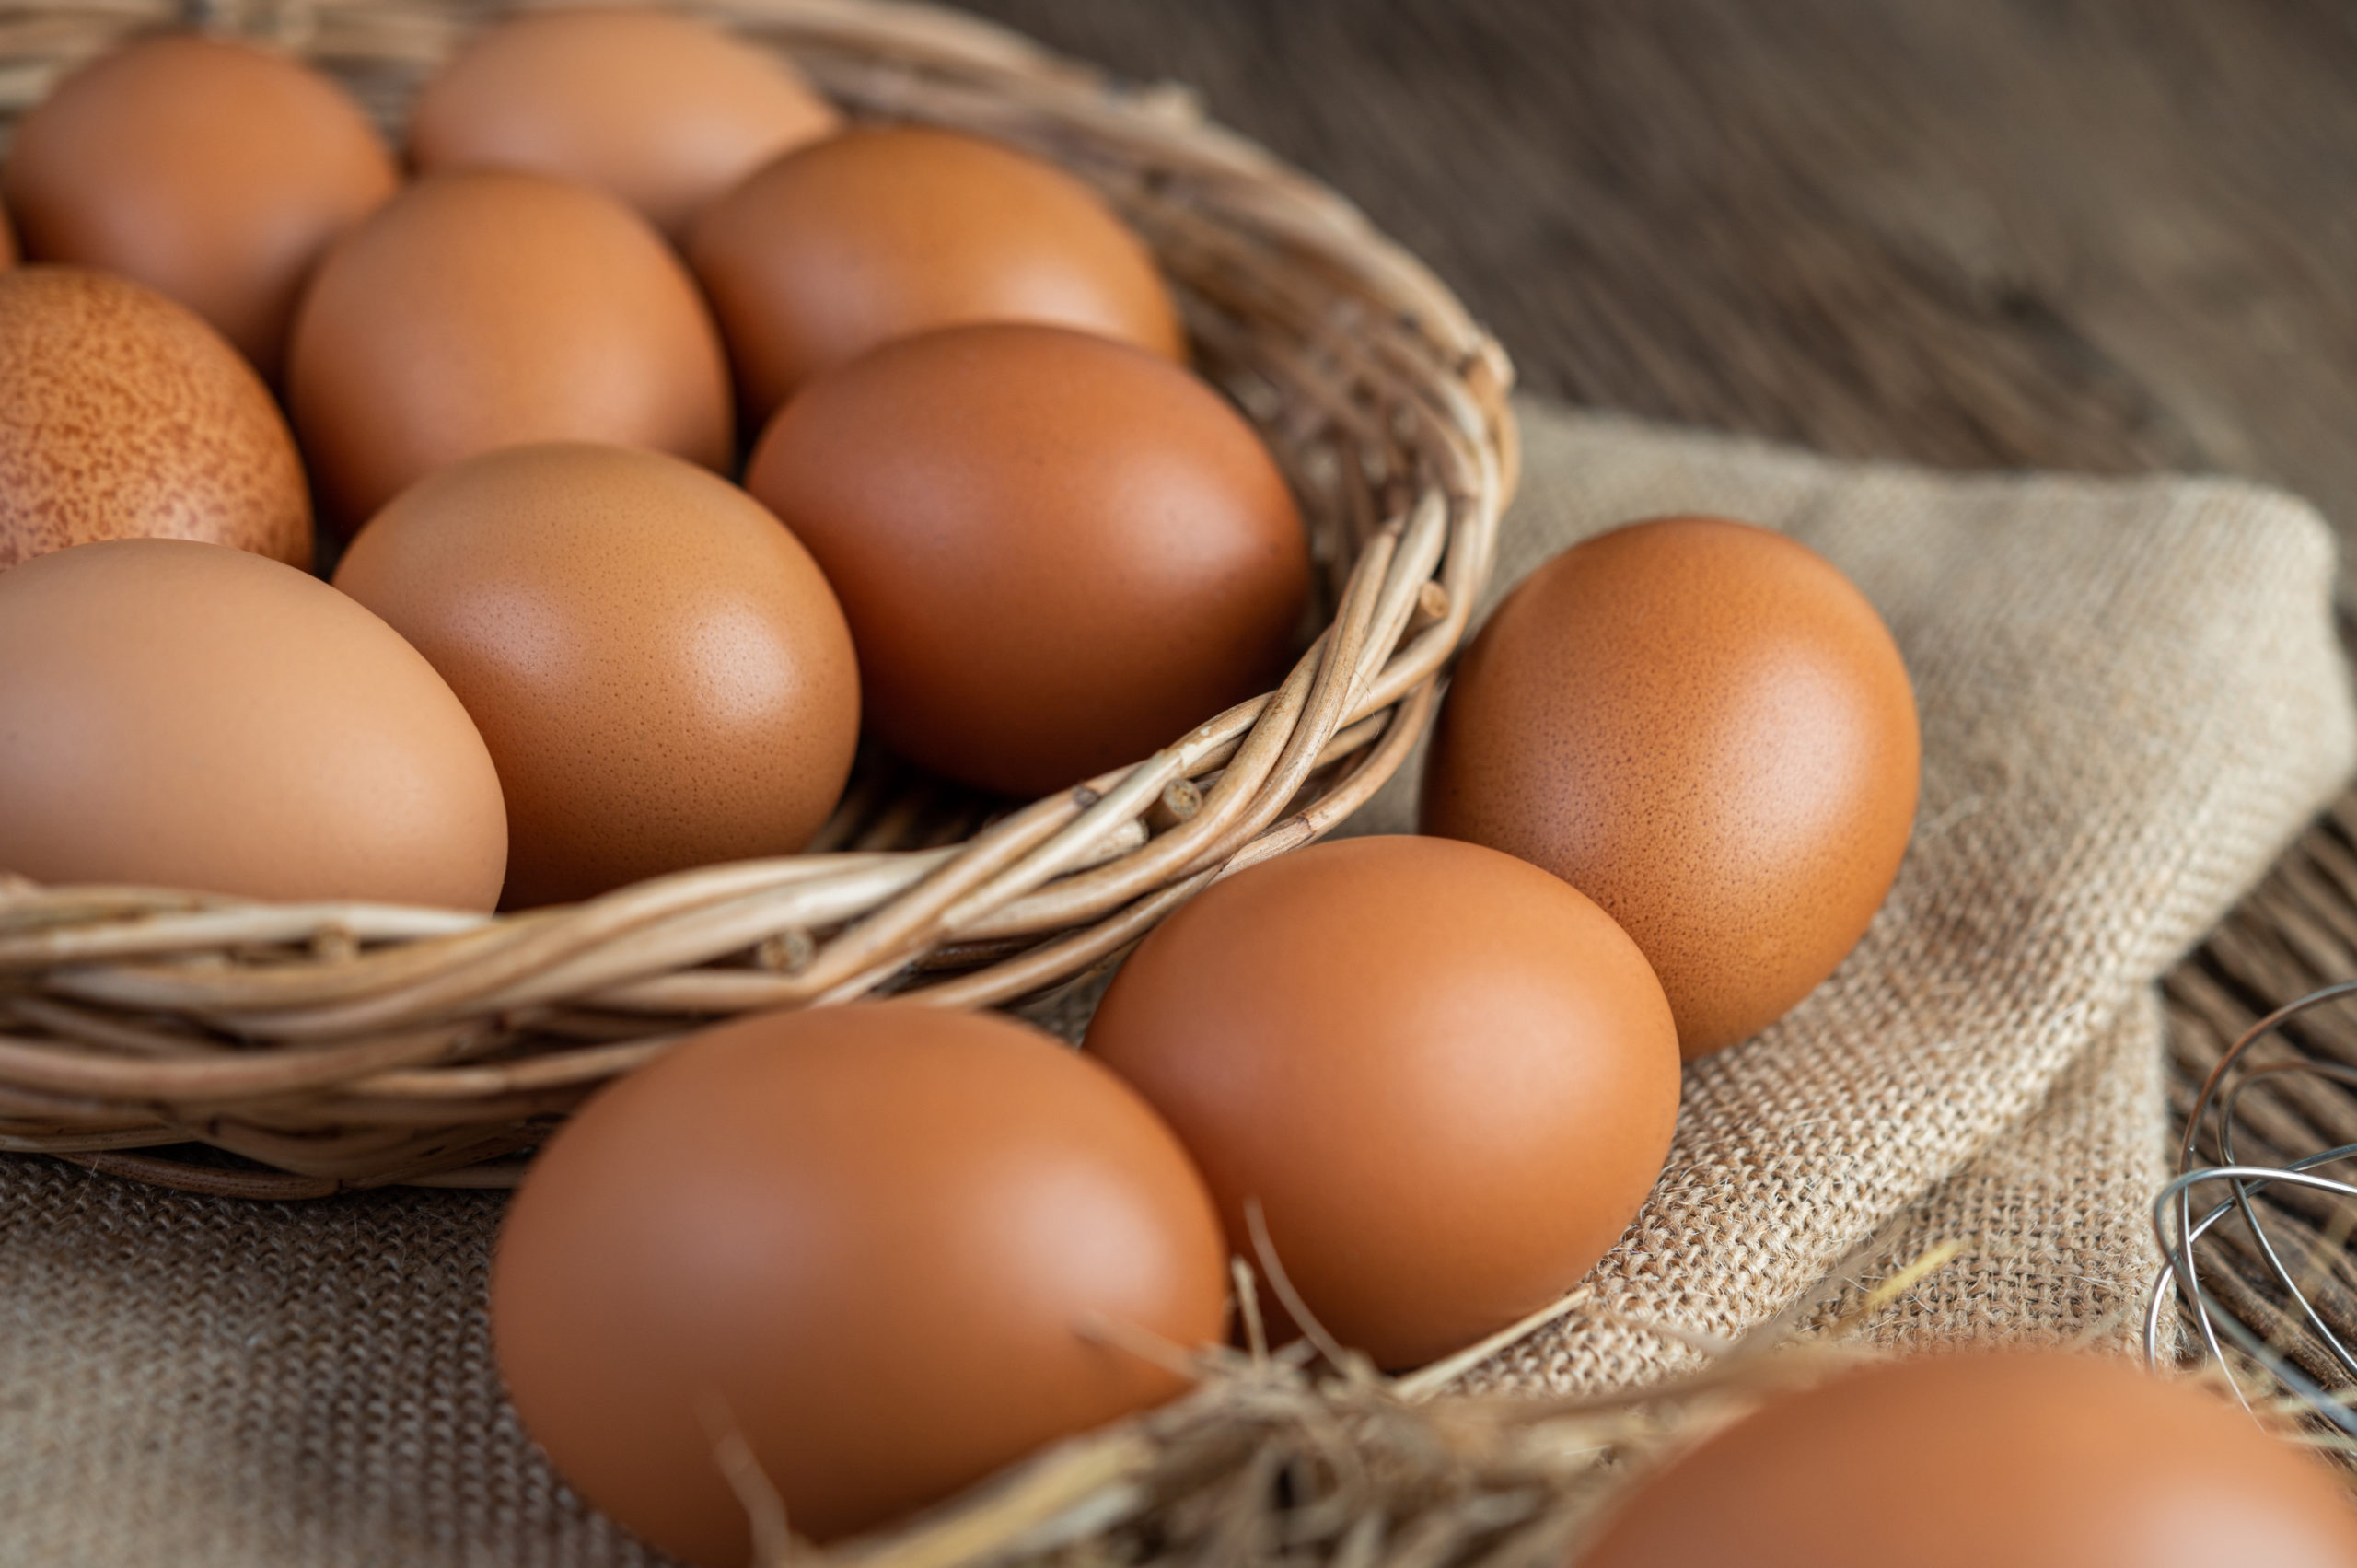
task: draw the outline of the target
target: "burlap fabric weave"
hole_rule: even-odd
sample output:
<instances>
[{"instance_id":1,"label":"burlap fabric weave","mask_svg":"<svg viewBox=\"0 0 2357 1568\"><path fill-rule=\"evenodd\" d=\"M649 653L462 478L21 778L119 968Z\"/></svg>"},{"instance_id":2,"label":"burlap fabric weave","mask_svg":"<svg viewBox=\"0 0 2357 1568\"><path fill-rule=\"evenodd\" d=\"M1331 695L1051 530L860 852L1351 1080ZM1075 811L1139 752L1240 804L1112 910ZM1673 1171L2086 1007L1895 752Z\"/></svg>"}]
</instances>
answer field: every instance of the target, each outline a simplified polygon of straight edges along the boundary
<instances>
[{"instance_id":1,"label":"burlap fabric weave","mask_svg":"<svg viewBox=\"0 0 2357 1568\"><path fill-rule=\"evenodd\" d=\"M2228 482L1933 477L1524 405L1528 476L1503 550L1500 587L1573 539L1623 519L1673 510L1722 510L1788 528L1840 563L1885 611L1910 664L1924 719L1925 782L1915 841L1891 900L1850 963L1796 1013L1762 1037L1690 1069L1675 1151L1647 1211L1596 1274L1596 1307L1477 1373L1482 1385L1573 1389L1662 1376L1692 1359L1691 1335L1729 1338L1950 1238L1967 1251L1875 1321L1878 1337L2116 1337L2152 1260L2142 1215L2161 1167L2164 1121L2154 978L2222 913L2349 771L2357 741L2327 603L2333 553L2321 524L2298 502ZM0 1567L622 1564L652 1560L554 1481L500 1400L482 1306L495 1196L403 1191L274 1207L158 1192L31 1158L0 1161ZM1413 818L1408 779L1368 808L1366 825L1397 828Z\"/></svg>"}]
</instances>

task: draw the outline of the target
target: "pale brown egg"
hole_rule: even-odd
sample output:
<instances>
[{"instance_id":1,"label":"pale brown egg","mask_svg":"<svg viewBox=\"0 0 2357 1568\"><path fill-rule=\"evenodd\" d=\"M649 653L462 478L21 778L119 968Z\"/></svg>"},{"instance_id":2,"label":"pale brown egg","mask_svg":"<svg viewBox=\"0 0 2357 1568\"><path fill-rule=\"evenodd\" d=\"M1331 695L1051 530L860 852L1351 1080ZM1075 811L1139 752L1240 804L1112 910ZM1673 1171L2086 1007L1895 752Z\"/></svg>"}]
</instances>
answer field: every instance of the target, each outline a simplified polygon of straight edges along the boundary
<instances>
[{"instance_id":1,"label":"pale brown egg","mask_svg":"<svg viewBox=\"0 0 2357 1568\"><path fill-rule=\"evenodd\" d=\"M1588 898L1534 867L1480 846L1414 837L1376 837L1323 843L1263 863L1213 886L1165 922L1127 962L1093 1017L1086 1048L1135 1086L1171 1125L1206 1176L1236 1251L1253 1258L1245 1204L1259 1201L1276 1259L1313 1315L1335 1338L1392 1369L1420 1365L1493 1333L1569 1290L1624 1232L1659 1173L1676 1121L1680 1063L1668 1005L1638 948Z\"/></svg>"},{"instance_id":2,"label":"pale brown egg","mask_svg":"<svg viewBox=\"0 0 2357 1568\"><path fill-rule=\"evenodd\" d=\"M157 886L281 900L354 900L490 910L505 870L505 826L498 781L484 745L455 695L420 655L375 615L306 573L244 551L177 540L109 540L52 552L0 574L0 868L43 882Z\"/></svg>"},{"instance_id":3,"label":"pale brown egg","mask_svg":"<svg viewBox=\"0 0 2357 1568\"><path fill-rule=\"evenodd\" d=\"M296 318L288 365L288 402L330 518L348 532L409 484L443 464L502 447L553 439L642 446L722 470L732 459L733 424L726 363L709 316L680 261L638 215L604 193L536 174L479 170L441 174L413 184L331 250Z\"/></svg>"},{"instance_id":4,"label":"pale brown egg","mask_svg":"<svg viewBox=\"0 0 2357 1568\"><path fill-rule=\"evenodd\" d=\"M427 85L417 101L408 131L412 158L424 173L459 167L504 167L539 171L599 187L634 207L660 230L676 237L701 209L775 156L835 133L842 119L776 51L758 47L691 17L639 7L579 7L527 14L494 26L467 44Z\"/></svg>"},{"instance_id":5,"label":"pale brown egg","mask_svg":"<svg viewBox=\"0 0 2357 1568\"><path fill-rule=\"evenodd\" d=\"M1177 361L1185 359L1185 342L1171 296L1145 247L1084 183L1053 166L978 138L914 126L853 131L773 161L707 209L691 231L688 251L722 324L748 419L761 421L814 376L896 339L961 323L1010 320L1043 322L1102 334Z\"/></svg>"},{"instance_id":6,"label":"pale brown egg","mask_svg":"<svg viewBox=\"0 0 2357 1568\"><path fill-rule=\"evenodd\" d=\"M254 370L197 315L134 282L78 268L37 265L0 271L0 568L64 546L113 538L171 537L226 544L308 567L313 552L310 504L304 473L284 419Z\"/></svg>"},{"instance_id":7,"label":"pale brown egg","mask_svg":"<svg viewBox=\"0 0 2357 1568\"><path fill-rule=\"evenodd\" d=\"M309 272L332 240L391 197L400 179L389 153L356 102L330 78L293 60L249 43L183 33L142 38L75 71L23 118L7 156L4 186L29 258L99 267L131 277L196 310L273 379L279 373L289 320Z\"/></svg>"},{"instance_id":8,"label":"pale brown egg","mask_svg":"<svg viewBox=\"0 0 2357 1568\"><path fill-rule=\"evenodd\" d=\"M798 852L824 821L846 781L858 735L858 681L850 635L825 579L797 540L739 488L684 460L645 451L575 443L504 448L443 469L406 492L359 533L339 564L334 582L411 641L451 685L482 732L504 784L511 831L505 902L512 907L579 900L641 878L713 863Z\"/></svg>"},{"instance_id":9,"label":"pale brown egg","mask_svg":"<svg viewBox=\"0 0 2357 1568\"><path fill-rule=\"evenodd\" d=\"M859 657L868 724L888 747L956 779L1011 794L1043 794L1144 758L1282 676L1308 589L1308 556L1300 519L1279 469L1241 416L1184 368L1130 346L1060 328L993 324L947 331L893 344L818 380L775 418L749 466L747 486L807 543L842 602Z\"/></svg>"},{"instance_id":10,"label":"pale brown egg","mask_svg":"<svg viewBox=\"0 0 2357 1568\"><path fill-rule=\"evenodd\" d=\"M1911 688L1901 656L1874 608L1835 567L1799 543L1747 524L1688 517L1631 525L1565 551L1519 585L1461 657L1432 743L1421 802L1423 830L1497 847L1557 874L1601 903L1646 953L1671 1002L1689 1059L1739 1042L1780 1018L1829 975L1858 942L1894 881L1910 834L1920 779L1920 739Z\"/></svg>"},{"instance_id":11,"label":"pale brown egg","mask_svg":"<svg viewBox=\"0 0 2357 1568\"><path fill-rule=\"evenodd\" d=\"M1981 1352L1909 1359L1850 1371L1805 1392L1781 1396L1643 1481L1575 1561L1578 1568L1679 1568L1739 1563L1747 1568L2216 1568L2227 1563L2287 1568L2357 1568L2357 1515L2327 1469L2267 1434L2220 1393L2153 1376L2122 1361L2053 1353Z\"/></svg>"},{"instance_id":12,"label":"pale brown egg","mask_svg":"<svg viewBox=\"0 0 2357 1568\"><path fill-rule=\"evenodd\" d=\"M510 1205L493 1262L490 1310L497 1361L522 1422L582 1495L655 1545L705 1568L744 1568L752 1543L744 1513L713 1458L714 1429L739 1434L798 1532L821 1541L870 1527L935 1501L1049 1443L1172 1397L1182 1380L1091 1331L1109 1323L1183 1348L1219 1337L1227 1289L1218 1226L1201 1180L1167 1128L1110 1073L1046 1037L1005 1019L890 1003L752 1017L699 1035L592 1100L543 1150Z\"/></svg>"}]
</instances>

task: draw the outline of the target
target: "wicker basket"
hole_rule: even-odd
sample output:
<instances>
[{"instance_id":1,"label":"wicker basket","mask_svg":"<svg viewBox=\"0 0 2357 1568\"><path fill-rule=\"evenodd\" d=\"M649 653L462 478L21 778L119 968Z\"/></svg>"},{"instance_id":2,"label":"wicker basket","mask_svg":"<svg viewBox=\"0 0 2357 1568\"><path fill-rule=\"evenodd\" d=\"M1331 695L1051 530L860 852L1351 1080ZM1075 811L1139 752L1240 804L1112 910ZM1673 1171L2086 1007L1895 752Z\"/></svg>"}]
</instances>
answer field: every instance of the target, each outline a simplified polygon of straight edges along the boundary
<instances>
[{"instance_id":1,"label":"wicker basket","mask_svg":"<svg viewBox=\"0 0 2357 1568\"><path fill-rule=\"evenodd\" d=\"M238 1195L292 1198L389 1182L494 1185L586 1093L713 1017L893 993L960 1008L1034 1001L1103 966L1218 876L1314 841L1367 798L1408 754L1487 572L1516 466L1505 356L1442 285L1332 193L1201 119L1183 90L1122 85L949 10L870 0L724 0L709 16L780 49L853 115L957 125L1050 157L1100 188L1150 241L1179 294L1202 370L1227 389L1263 431L1301 496L1332 621L1277 691L1234 708L1135 765L1012 812L878 767L862 774L810 853L660 877L579 905L502 916L360 905L273 905L147 889L45 888L0 877L0 1149L57 1153L144 1179ZM63 70L138 29L182 22L276 43L337 75L396 134L413 89L463 35L501 8L427 0L204 6L188 19L166 0L13 7L0 26L0 115L11 122ZM196 1143L241 1158L138 1153Z\"/></svg>"}]
</instances>

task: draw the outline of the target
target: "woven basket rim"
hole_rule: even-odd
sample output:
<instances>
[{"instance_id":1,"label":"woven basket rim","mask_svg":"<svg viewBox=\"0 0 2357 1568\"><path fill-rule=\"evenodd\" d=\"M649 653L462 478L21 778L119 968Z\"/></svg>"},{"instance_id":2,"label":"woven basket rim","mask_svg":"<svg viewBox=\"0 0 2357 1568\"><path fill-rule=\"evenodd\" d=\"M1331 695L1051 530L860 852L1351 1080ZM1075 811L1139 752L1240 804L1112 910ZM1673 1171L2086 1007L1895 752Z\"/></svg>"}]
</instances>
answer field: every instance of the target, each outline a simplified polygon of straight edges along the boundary
<instances>
[{"instance_id":1,"label":"woven basket rim","mask_svg":"<svg viewBox=\"0 0 2357 1568\"><path fill-rule=\"evenodd\" d=\"M522 1152L597 1085L651 1059L699 1022L751 1010L837 1004L889 991L939 1006L1006 1005L1098 970L1210 881L1318 839L1365 800L1407 758L1489 571L1518 460L1505 354L1438 279L1338 194L1207 119L1184 88L1121 83L992 23L913 0L714 0L692 11L788 55L853 116L949 124L1044 155L1090 180L1147 239L1181 297L1199 368L1246 409L1288 472L1330 585L1332 620L1279 689L1213 718L1161 751L937 843L944 824L901 799L853 797L803 855L699 868L628 887L578 905L493 915L355 903L278 904L160 889L41 886L0 873L0 1151L47 1151L150 1181L238 1196L296 1198L389 1181L505 1185ZM205 30L273 43L337 75L390 127L423 74L473 29L530 6L476 6L459 0L192 6ZM0 117L9 124L65 69L132 33L183 20L168 0L17 7L0 24ZM139 1152L190 1142L229 1151L234 1170Z\"/></svg>"}]
</instances>

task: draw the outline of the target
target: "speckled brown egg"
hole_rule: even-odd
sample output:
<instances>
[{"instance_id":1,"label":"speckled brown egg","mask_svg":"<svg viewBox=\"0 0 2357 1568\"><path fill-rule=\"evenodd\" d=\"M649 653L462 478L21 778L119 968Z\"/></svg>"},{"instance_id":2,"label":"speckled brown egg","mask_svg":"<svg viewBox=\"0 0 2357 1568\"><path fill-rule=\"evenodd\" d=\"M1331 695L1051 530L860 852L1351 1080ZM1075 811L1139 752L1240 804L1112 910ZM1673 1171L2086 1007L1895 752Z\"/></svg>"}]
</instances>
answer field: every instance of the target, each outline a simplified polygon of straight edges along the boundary
<instances>
[{"instance_id":1,"label":"speckled brown egg","mask_svg":"<svg viewBox=\"0 0 2357 1568\"><path fill-rule=\"evenodd\" d=\"M869 726L889 748L952 777L1005 793L1042 794L1145 757L1282 675L1308 589L1308 555L1298 515L1280 471L1245 420L1184 368L1130 346L1056 327L998 325L956 329L893 344L817 381L778 415L755 452L746 482L808 545L842 602L858 652Z\"/></svg>"},{"instance_id":2,"label":"speckled brown egg","mask_svg":"<svg viewBox=\"0 0 2357 1568\"><path fill-rule=\"evenodd\" d=\"M313 540L308 491L290 431L259 377L227 343L191 311L131 281L83 269L36 265L0 272L0 568L65 546L110 538L170 537L227 544L304 567L311 562Z\"/></svg>"},{"instance_id":3,"label":"speckled brown egg","mask_svg":"<svg viewBox=\"0 0 2357 1568\"><path fill-rule=\"evenodd\" d=\"M2122 1361L2057 1353L1980 1353L1909 1359L1850 1371L1806 1391L1781 1396L1643 1481L1575 1561L1579 1568L1678 1568L1732 1563L1756 1568L2210 1568L2230 1563L2284 1568L2357 1568L2357 1517L2329 1470L2265 1432L2216 1391L2159 1379Z\"/></svg>"},{"instance_id":4,"label":"speckled brown egg","mask_svg":"<svg viewBox=\"0 0 2357 1568\"><path fill-rule=\"evenodd\" d=\"M562 8L508 19L470 41L427 85L413 110L408 137L412 160L423 172L474 165L530 169L598 186L633 206L659 229L676 237L697 212L772 157L836 132L842 120L778 52L747 43L699 19L650 8Z\"/></svg>"},{"instance_id":5,"label":"speckled brown egg","mask_svg":"<svg viewBox=\"0 0 2357 1568\"><path fill-rule=\"evenodd\" d=\"M724 330L748 418L761 420L814 376L890 341L938 328L979 321L1033 320L1098 333L1176 360L1185 358L1184 340L1172 300L1148 250L1084 183L1051 165L981 139L917 126L853 131L772 162L707 209L691 231L688 250Z\"/></svg>"},{"instance_id":6,"label":"speckled brown egg","mask_svg":"<svg viewBox=\"0 0 2357 1568\"><path fill-rule=\"evenodd\" d=\"M1858 942L1894 881L1909 840L1920 781L1920 739L1911 687L1898 648L1872 606L1835 567L1799 543L1741 522L1687 517L1631 525L1567 550L1520 584L1462 656L1432 742L1421 806L1423 830L1497 847L1557 874L1601 903L1645 952L1669 997L1689 1059L1732 1045L1776 1021L1826 978Z\"/></svg>"},{"instance_id":7,"label":"speckled brown egg","mask_svg":"<svg viewBox=\"0 0 2357 1568\"><path fill-rule=\"evenodd\" d=\"M1259 1200L1275 1256L1313 1316L1336 1338L1393 1369L1421 1365L1505 1327L1571 1288L1627 1228L1662 1167L1677 1115L1680 1063L1668 1005L1638 948L1591 900L1543 871L1480 846L1415 837L1377 837L1323 843L1259 865L1214 886L1167 919L1126 963L1093 1018L1086 1045L1160 1111L1204 1172L1236 1251L1254 1258L1245 1204Z\"/></svg>"},{"instance_id":8,"label":"speckled brown egg","mask_svg":"<svg viewBox=\"0 0 2357 1568\"><path fill-rule=\"evenodd\" d=\"M29 258L99 267L134 278L198 311L270 377L279 372L287 328L304 283L330 242L391 197L399 179L391 157L357 104L330 78L290 59L244 41L179 34L145 37L68 75L20 124L1 177Z\"/></svg>"},{"instance_id":9,"label":"speckled brown egg","mask_svg":"<svg viewBox=\"0 0 2357 1568\"><path fill-rule=\"evenodd\" d=\"M935 1501L1050 1442L1172 1397L1182 1380L1090 1331L1109 1322L1183 1347L1220 1335L1227 1287L1217 1224L1199 1178L1166 1126L1111 1074L1051 1040L1006 1019L897 1003L752 1017L703 1034L592 1100L542 1152L510 1205L492 1266L491 1311L497 1362L523 1423L581 1494L652 1543L704 1568L744 1568L752 1543L744 1514L713 1458L713 1423L739 1434L797 1532L822 1541L870 1527Z\"/></svg>"},{"instance_id":10,"label":"speckled brown egg","mask_svg":"<svg viewBox=\"0 0 2357 1568\"><path fill-rule=\"evenodd\" d=\"M334 582L409 639L448 681L483 733L505 790L512 835L505 903L512 907L579 900L638 879L712 863L797 852L825 820L847 777L859 729L858 679L842 615L807 551L744 492L697 466L656 453L580 444L546 444L491 452L440 470L403 494L362 530L340 563Z\"/></svg>"},{"instance_id":11,"label":"speckled brown egg","mask_svg":"<svg viewBox=\"0 0 2357 1568\"><path fill-rule=\"evenodd\" d=\"M297 316L288 365L288 402L331 519L351 529L403 488L446 462L501 447L547 440L584 440L644 447L721 470L732 459L733 425L726 367L711 319L686 270L658 235L627 206L601 192L532 173L482 170L435 175L412 186L331 250Z\"/></svg>"},{"instance_id":12,"label":"speckled brown egg","mask_svg":"<svg viewBox=\"0 0 2357 1568\"><path fill-rule=\"evenodd\" d=\"M489 754L456 696L423 658L378 618L308 574L246 552L180 540L103 540L46 554L0 575L0 868L45 882L158 886L283 900L354 900L489 910L501 886L506 840L500 788Z\"/></svg>"}]
</instances>

